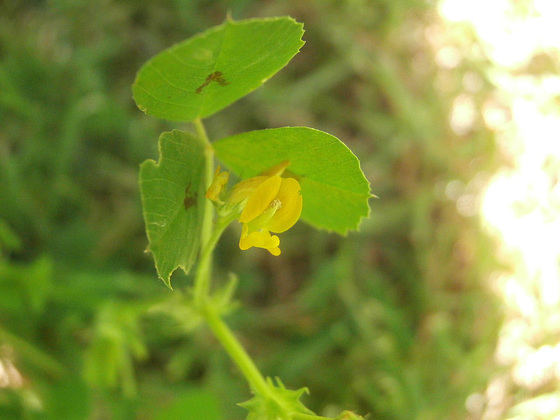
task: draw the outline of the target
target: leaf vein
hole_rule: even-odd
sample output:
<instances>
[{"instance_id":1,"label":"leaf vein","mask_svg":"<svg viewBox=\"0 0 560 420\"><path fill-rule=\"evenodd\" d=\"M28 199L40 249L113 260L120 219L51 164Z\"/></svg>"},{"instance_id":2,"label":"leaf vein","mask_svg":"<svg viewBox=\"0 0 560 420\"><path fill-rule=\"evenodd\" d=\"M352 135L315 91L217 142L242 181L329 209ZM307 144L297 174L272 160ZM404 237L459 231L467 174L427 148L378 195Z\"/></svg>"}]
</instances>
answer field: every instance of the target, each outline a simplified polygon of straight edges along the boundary
<instances>
[{"instance_id":1,"label":"leaf vein","mask_svg":"<svg viewBox=\"0 0 560 420\"><path fill-rule=\"evenodd\" d=\"M181 86L179 86L170 81L165 75L153 62L149 62L148 66L152 68L156 71L163 81L164 81L169 85L174 88L185 92L191 92L191 90ZM184 76L189 77L195 79L194 77L187 75Z\"/></svg>"},{"instance_id":2,"label":"leaf vein","mask_svg":"<svg viewBox=\"0 0 560 420\"><path fill-rule=\"evenodd\" d=\"M196 108L196 107L189 104L183 104L166 101L161 99L157 97L153 94L147 89L145 87L138 83L134 85L144 91L147 95L151 97L155 100L164 104L176 106L184 108Z\"/></svg>"}]
</instances>

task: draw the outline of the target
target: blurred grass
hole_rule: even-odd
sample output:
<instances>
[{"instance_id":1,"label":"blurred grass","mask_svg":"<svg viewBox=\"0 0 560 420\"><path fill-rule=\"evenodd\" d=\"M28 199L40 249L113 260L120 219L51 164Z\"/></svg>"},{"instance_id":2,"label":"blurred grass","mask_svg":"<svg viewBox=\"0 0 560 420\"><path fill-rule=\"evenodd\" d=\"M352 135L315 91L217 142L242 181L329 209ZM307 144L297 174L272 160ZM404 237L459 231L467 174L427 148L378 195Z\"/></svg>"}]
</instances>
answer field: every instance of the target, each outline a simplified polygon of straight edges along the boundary
<instances>
[{"instance_id":1,"label":"blurred grass","mask_svg":"<svg viewBox=\"0 0 560 420\"><path fill-rule=\"evenodd\" d=\"M222 21L229 10L235 18L288 14L305 23L307 44L289 66L257 91L207 121L212 139L252 129L301 124L327 131L344 140L357 154L376 195L370 219L363 223L362 233L340 238L299 225L282 240L286 247L280 260L252 250L239 255L236 230L229 231L218 250L217 278L236 271L240 278L239 298L244 305L228 319L266 375L279 376L289 388L309 387L308 406L324 416L351 409L376 419L467 419L465 400L470 393L483 390L492 370L492 356L500 319L498 305L484 283L495 268L492 243L485 237L472 210L481 187L498 165L492 133L486 130L478 110L468 131L458 134L447 123L455 98L465 92L465 74L480 81L478 89L466 93L478 106L493 94L483 59L466 58L452 71L437 66L430 35L446 32L428 0L266 1L135 1L97 0L6 1L0 5L0 247L0 360L14 364L23 377L0 389L0 418L173 419L186 410L183 418L244 419L244 410L234 405L251 397L243 380L206 330L194 330L183 307L157 279L146 246L137 185L138 164L155 156L158 134L173 125L144 116L132 103L130 87L139 66L156 52ZM477 42L467 33L458 49L466 54ZM176 275L177 288L189 286L189 279ZM169 307L165 314L152 309L159 304Z\"/></svg>"}]
</instances>

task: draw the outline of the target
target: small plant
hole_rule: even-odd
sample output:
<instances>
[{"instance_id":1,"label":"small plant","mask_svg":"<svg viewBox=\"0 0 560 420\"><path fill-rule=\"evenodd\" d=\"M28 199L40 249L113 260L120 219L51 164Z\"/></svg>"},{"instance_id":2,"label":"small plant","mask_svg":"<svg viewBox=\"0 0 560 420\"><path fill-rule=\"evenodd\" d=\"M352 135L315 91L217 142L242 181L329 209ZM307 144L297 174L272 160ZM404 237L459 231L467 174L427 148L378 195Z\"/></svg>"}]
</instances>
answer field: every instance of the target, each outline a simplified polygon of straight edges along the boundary
<instances>
[{"instance_id":1,"label":"small plant","mask_svg":"<svg viewBox=\"0 0 560 420\"><path fill-rule=\"evenodd\" d=\"M195 322L207 324L246 378L254 397L241 405L249 411L248 420L275 419L289 420L322 419L304 406L300 399L307 389L289 390L277 379L265 378L223 320L223 316L232 310L232 299L235 287L234 278L221 288L213 285L211 272L213 252L224 229L236 220L242 225L239 248L245 250L252 247L263 248L275 256L282 254L279 234L289 229L301 218L312 226L342 234L358 228L361 218L368 216L370 188L353 153L337 138L321 131L304 127L286 127L248 132L209 142L202 120L224 108L257 88L287 64L302 46L303 25L287 17L226 22L165 50L147 62L139 71L133 86L134 99L141 110L150 115L168 120L194 123L193 133L177 130L162 133L159 139L159 161L147 160L140 167L140 183L144 217L149 244L148 250L153 255L159 278L171 289L171 274L179 267L188 274L195 265L194 283L186 297ZM362 417L345 410L336 419L358 419ZM241 180L230 187L230 172ZM215 170L215 156L222 162Z\"/></svg>"}]
</instances>

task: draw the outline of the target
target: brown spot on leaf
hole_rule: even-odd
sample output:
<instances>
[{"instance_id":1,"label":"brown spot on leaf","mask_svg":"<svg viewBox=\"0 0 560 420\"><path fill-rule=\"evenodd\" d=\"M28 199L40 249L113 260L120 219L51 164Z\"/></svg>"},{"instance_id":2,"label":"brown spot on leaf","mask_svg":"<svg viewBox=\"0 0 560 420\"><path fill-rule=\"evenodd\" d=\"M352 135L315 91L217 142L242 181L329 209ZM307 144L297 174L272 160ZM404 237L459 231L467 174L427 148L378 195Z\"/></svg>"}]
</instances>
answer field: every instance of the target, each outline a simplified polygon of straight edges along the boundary
<instances>
[{"instance_id":1,"label":"brown spot on leaf","mask_svg":"<svg viewBox=\"0 0 560 420\"><path fill-rule=\"evenodd\" d=\"M192 193L190 191L191 184L189 183L186 188L185 190L185 194L184 203L183 202L186 211L187 210L193 206L195 206L197 201L197 194L196 192Z\"/></svg>"},{"instance_id":2,"label":"brown spot on leaf","mask_svg":"<svg viewBox=\"0 0 560 420\"><path fill-rule=\"evenodd\" d=\"M209 85L213 80L222 86L226 86L230 83L228 82L224 79L223 74L221 71L216 71L207 76L207 77L205 81L202 85L197 88L195 92L199 95L205 87Z\"/></svg>"}]
</instances>

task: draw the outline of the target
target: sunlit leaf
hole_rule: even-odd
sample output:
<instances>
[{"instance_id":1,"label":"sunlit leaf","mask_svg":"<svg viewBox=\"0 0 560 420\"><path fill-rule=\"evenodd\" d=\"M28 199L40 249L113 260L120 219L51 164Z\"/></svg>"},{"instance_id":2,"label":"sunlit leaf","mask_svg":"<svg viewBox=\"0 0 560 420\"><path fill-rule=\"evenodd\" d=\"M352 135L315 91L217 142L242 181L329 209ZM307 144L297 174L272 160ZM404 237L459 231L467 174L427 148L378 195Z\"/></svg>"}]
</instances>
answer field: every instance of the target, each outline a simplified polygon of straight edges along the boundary
<instances>
[{"instance_id":1,"label":"sunlit leaf","mask_svg":"<svg viewBox=\"0 0 560 420\"><path fill-rule=\"evenodd\" d=\"M188 121L209 116L256 89L287 64L302 46L303 25L288 17L257 19L237 21L228 20L220 26L215 27L167 49L149 60L138 72L133 88L134 98L139 108L149 115L175 121Z\"/></svg>"},{"instance_id":2,"label":"sunlit leaf","mask_svg":"<svg viewBox=\"0 0 560 420\"><path fill-rule=\"evenodd\" d=\"M313 226L330 230L343 234L350 230L358 228L361 217L368 217L369 209L368 200L371 196L369 184L360 168L359 161L347 147L336 137L321 131L304 127L287 127L249 132L218 140L214 145L217 156L233 171L244 178L254 176L287 159L290 163L286 173L295 177L300 181L303 198L302 218Z\"/></svg>"},{"instance_id":3,"label":"sunlit leaf","mask_svg":"<svg viewBox=\"0 0 560 420\"><path fill-rule=\"evenodd\" d=\"M140 167L140 184L144 217L149 244L148 250L153 254L159 277L170 287L170 276L179 266L187 273L194 262L199 245L200 237L201 203L205 195L203 175L204 150L201 142L193 135L177 130L161 134L159 141L160 161L147 160Z\"/></svg>"}]
</instances>

